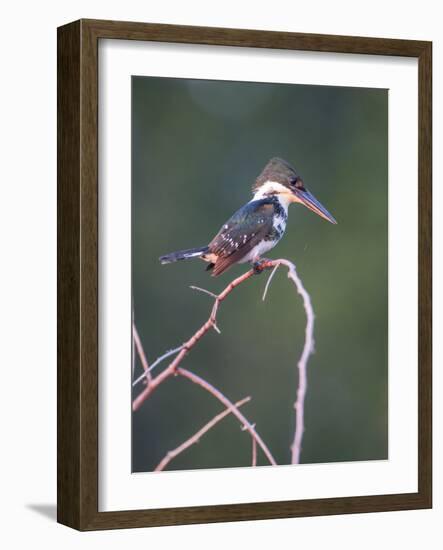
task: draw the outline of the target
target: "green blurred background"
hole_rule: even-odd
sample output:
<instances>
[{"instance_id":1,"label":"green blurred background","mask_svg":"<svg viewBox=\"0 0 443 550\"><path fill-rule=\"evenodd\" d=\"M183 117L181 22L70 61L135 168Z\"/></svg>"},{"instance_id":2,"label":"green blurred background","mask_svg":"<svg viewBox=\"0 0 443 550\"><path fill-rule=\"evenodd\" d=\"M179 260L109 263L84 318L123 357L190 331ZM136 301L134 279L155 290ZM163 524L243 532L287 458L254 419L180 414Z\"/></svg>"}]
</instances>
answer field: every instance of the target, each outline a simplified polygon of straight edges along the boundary
<instances>
[{"instance_id":1,"label":"green blurred background","mask_svg":"<svg viewBox=\"0 0 443 550\"><path fill-rule=\"evenodd\" d=\"M162 266L157 257L178 249L206 245L229 216L251 198L251 184L272 156L279 156L294 164L308 188L339 221L335 227L299 205L291 206L285 237L268 256L292 259L312 298L316 316L316 352L309 362L302 463L387 459L388 455L387 274L388 90L373 89L132 77L133 293L135 322L150 362L167 350L184 342L207 318L213 299L188 288L193 284L217 293L246 267L236 266L215 280L205 272L205 264L198 260ZM218 320L222 335L211 331L184 361L183 365L206 379L235 401L249 394L253 400L242 409L271 449L278 463L289 464L294 425L294 403L297 386L296 364L304 342L305 317L301 301L281 268L274 279L265 303L261 298L267 275L254 277L228 298L220 310ZM175 377L164 383L133 416L133 472L151 471L168 450L175 448L224 408L214 398L187 380ZM171 462L168 470L249 466L251 459L251 440L230 415L195 445ZM268 464L259 449L259 464ZM139 384L133 391L135 397L143 387ZM137 361L136 375L142 371Z\"/></svg>"}]
</instances>

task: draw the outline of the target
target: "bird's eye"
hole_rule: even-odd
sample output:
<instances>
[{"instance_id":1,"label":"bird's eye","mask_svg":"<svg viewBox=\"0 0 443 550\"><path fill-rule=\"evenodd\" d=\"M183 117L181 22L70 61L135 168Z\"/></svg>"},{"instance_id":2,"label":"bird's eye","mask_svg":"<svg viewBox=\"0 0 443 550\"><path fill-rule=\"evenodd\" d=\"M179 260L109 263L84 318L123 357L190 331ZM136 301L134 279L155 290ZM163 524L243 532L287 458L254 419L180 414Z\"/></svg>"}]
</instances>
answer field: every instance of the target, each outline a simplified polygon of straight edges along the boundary
<instances>
[{"instance_id":1,"label":"bird's eye","mask_svg":"<svg viewBox=\"0 0 443 550\"><path fill-rule=\"evenodd\" d=\"M297 189L304 191L305 189L304 184L302 179L298 177L291 179L291 186L295 187Z\"/></svg>"}]
</instances>

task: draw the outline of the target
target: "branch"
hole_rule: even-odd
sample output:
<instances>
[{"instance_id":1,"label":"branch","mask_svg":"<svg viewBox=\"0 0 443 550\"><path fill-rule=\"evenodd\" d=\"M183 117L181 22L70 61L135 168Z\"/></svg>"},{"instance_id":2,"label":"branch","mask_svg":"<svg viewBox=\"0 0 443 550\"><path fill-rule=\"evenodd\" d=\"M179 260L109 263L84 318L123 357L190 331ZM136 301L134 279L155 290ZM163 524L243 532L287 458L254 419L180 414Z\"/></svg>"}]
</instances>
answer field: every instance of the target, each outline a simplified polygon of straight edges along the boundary
<instances>
[{"instance_id":1,"label":"branch","mask_svg":"<svg viewBox=\"0 0 443 550\"><path fill-rule=\"evenodd\" d=\"M278 266L283 265L288 269L288 277L294 284L298 293L302 298L306 316L305 339L303 350L297 365L299 374L296 400L294 406L296 413L294 435L291 447L291 463L298 464L300 460L302 441L304 430L304 402L307 389L307 364L310 356L314 351L314 314L310 297L296 271L295 265L287 260L283 259L276 260L263 260L260 265L233 280L219 295L212 295L215 299L211 313L208 319L181 347L177 348L178 354L165 370L155 377L133 401L133 410L136 411L149 396L154 392L157 387L174 374L181 374L185 372L194 376L188 371L179 367L183 359L204 335L212 328L219 332L216 322L216 318L219 306L234 289L257 273L273 268L271 275L266 285L263 299L265 298L272 278ZM255 432L253 426L244 419L244 423L250 433ZM264 444L256 433L256 442L263 448ZM225 399L229 406L234 407L225 396L213 388L217 392ZM276 464L270 452L268 458L272 464ZM160 360L171 354L169 352L160 358ZM212 294L194 286L197 290ZM209 385L208 383L200 379L204 384ZM237 415L233 410L233 414Z\"/></svg>"},{"instance_id":2,"label":"branch","mask_svg":"<svg viewBox=\"0 0 443 550\"><path fill-rule=\"evenodd\" d=\"M280 264L286 266L288 270L288 277L294 284L298 293L302 298L306 316L305 339L303 350L297 365L298 366L299 378L296 400L294 404L294 408L296 412L296 422L293 441L291 448L291 464L298 464L300 460L302 441L304 430L304 402L307 389L307 365L309 358L314 352L314 313L310 296L298 275L294 264L284 259L280 259L272 262L275 267L268 280L263 298L264 299L273 275L276 269Z\"/></svg>"},{"instance_id":3,"label":"branch","mask_svg":"<svg viewBox=\"0 0 443 550\"><path fill-rule=\"evenodd\" d=\"M216 330L216 316L219 305L237 286L251 277L255 274L255 270L250 270L234 280L216 297L211 313L208 319L194 334L188 341L184 343L175 359L169 364L167 368L154 378L151 381L147 386L133 401L133 411L136 411L147 398L154 392L156 388L168 378L173 375L184 358L187 354L208 331L212 328Z\"/></svg>"},{"instance_id":4,"label":"branch","mask_svg":"<svg viewBox=\"0 0 443 550\"><path fill-rule=\"evenodd\" d=\"M217 415L210 421L206 424L192 436L176 448L173 450L169 451L156 467L154 471L163 471L169 463L177 456L193 445L198 443L202 436L212 429L213 427L227 416L232 413L231 409L227 408ZM245 398L235 403L234 407L237 409L239 408L251 400L250 396ZM256 444L255 439L252 438L253 443Z\"/></svg>"},{"instance_id":5,"label":"branch","mask_svg":"<svg viewBox=\"0 0 443 550\"><path fill-rule=\"evenodd\" d=\"M134 343L141 361L144 372L141 378L146 378L148 386L152 379L150 371L148 362L146 357L144 351L138 332L133 321L133 343Z\"/></svg>"},{"instance_id":6,"label":"branch","mask_svg":"<svg viewBox=\"0 0 443 550\"><path fill-rule=\"evenodd\" d=\"M252 445L252 464L250 464L254 467L257 466L257 444L256 439L252 438L251 437ZM241 429L244 431L245 430L245 426ZM255 424L253 426L255 429Z\"/></svg>"},{"instance_id":7,"label":"branch","mask_svg":"<svg viewBox=\"0 0 443 550\"><path fill-rule=\"evenodd\" d=\"M278 465L268 448L256 431L255 428L235 406L232 402L213 386L197 375L180 367L177 370L177 374L189 379L194 383L200 386L210 393L222 403L225 407L229 409L231 413L239 419L246 431L248 431L253 439L255 439L257 443L261 448L271 464L274 465Z\"/></svg>"},{"instance_id":8,"label":"branch","mask_svg":"<svg viewBox=\"0 0 443 550\"><path fill-rule=\"evenodd\" d=\"M257 466L257 443L255 439L253 437L252 440L252 465L253 467Z\"/></svg>"},{"instance_id":9,"label":"branch","mask_svg":"<svg viewBox=\"0 0 443 550\"><path fill-rule=\"evenodd\" d=\"M179 346L179 347L169 350L155 360L149 368L144 371L142 375L141 375L135 380L134 381L132 385L135 386L141 381L147 377L147 376L151 376L150 374L155 367L159 365L162 361L171 356L177 353L181 350L183 346Z\"/></svg>"},{"instance_id":10,"label":"branch","mask_svg":"<svg viewBox=\"0 0 443 550\"><path fill-rule=\"evenodd\" d=\"M220 401L241 421L245 428L256 441L272 465L277 464L270 451L256 431L254 427L233 404L233 403L216 388L200 377L186 370L178 367L185 356L208 331L212 328L218 331L216 323L216 317L219 305L237 286L254 275L257 271L251 270L232 281L216 298L211 313L208 319L180 349L179 353L164 371L151 380L150 384L133 400L133 411L137 410L146 399L151 395L153 391L167 379L173 375L179 374L191 380L205 389ZM165 358L166 354L159 359Z\"/></svg>"}]
</instances>

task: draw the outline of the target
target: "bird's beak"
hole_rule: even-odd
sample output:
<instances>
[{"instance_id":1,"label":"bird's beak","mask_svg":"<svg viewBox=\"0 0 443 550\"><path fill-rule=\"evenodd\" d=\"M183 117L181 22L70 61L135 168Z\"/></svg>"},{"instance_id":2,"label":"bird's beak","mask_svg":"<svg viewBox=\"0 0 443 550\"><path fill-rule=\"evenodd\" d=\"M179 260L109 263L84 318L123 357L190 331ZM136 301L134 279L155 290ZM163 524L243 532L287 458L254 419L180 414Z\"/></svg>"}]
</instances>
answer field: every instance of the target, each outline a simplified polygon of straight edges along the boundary
<instances>
[{"instance_id":1,"label":"bird's beak","mask_svg":"<svg viewBox=\"0 0 443 550\"><path fill-rule=\"evenodd\" d=\"M306 190L297 189L293 192L294 198L294 202L298 202L304 205L309 209L320 216L333 224L337 224L337 221L335 219L326 209L310 192Z\"/></svg>"}]
</instances>

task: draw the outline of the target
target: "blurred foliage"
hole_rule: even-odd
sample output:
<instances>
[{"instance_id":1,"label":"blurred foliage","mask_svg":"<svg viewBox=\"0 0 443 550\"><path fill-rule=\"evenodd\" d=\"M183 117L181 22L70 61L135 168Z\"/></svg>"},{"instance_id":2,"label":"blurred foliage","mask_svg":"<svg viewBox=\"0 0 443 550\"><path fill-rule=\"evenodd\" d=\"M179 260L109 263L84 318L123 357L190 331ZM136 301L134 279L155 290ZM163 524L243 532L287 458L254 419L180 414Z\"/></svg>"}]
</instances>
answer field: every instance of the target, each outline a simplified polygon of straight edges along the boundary
<instances>
[{"instance_id":1,"label":"blurred foliage","mask_svg":"<svg viewBox=\"0 0 443 550\"><path fill-rule=\"evenodd\" d=\"M372 89L132 77L133 225L133 294L136 325L150 361L186 340L207 318L213 300L188 288L193 284L217 293L246 268L237 265L218 279L211 278L199 260L161 266L157 257L172 251L206 244L230 215L251 198L250 187L270 157L279 156L294 164L308 187L339 221L336 227L298 205L291 206L286 234L270 257L285 257L294 261L314 304L316 352L309 362L309 384L305 407L305 431L301 461L307 463L384 459L388 456L387 274L388 230L388 95L386 90ZM265 304L260 301L267 275L259 275L240 287L221 307L218 320L222 335L210 332L182 363L215 385L233 401L251 394L253 400L242 409L271 449L278 463L288 463L294 427L294 403L297 385L296 363L303 346L305 319L302 304L282 269L275 276ZM216 400L188 381L177 376L161 386L133 417L133 471L151 471L166 452L184 441L223 408ZM249 466L251 458L251 441L231 415L194 446L170 463L168 470ZM259 450L259 464L267 463Z\"/></svg>"}]
</instances>

